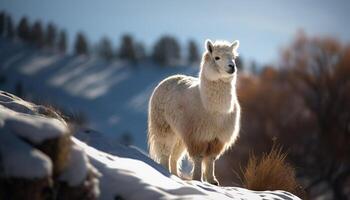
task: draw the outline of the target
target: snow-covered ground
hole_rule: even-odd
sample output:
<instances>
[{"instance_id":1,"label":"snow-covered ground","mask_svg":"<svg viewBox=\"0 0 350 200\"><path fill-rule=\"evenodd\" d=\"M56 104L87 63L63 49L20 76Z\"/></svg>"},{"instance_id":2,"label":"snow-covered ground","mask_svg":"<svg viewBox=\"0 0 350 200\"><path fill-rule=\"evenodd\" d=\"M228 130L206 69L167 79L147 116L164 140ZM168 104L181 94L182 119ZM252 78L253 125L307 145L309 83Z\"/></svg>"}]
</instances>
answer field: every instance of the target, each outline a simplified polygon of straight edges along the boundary
<instances>
[{"instance_id":1,"label":"snow-covered ground","mask_svg":"<svg viewBox=\"0 0 350 200\"><path fill-rule=\"evenodd\" d=\"M266 191L262 192L252 191L243 188L235 187L221 187L212 185L208 183L203 183L196 181L185 181L171 174L159 165L151 160L148 156L137 150L126 147L118 147L118 154L124 156L116 156L102 152L94 148L87 145L79 140L74 138L74 142L80 147L84 149L93 165L97 168L102 175L100 181L101 199L112 199L118 196L124 199L216 199L220 200L229 199L250 199L254 200L263 199L272 199L276 200L281 199L300 199L287 192L281 191Z\"/></svg>"},{"instance_id":2,"label":"snow-covered ground","mask_svg":"<svg viewBox=\"0 0 350 200\"><path fill-rule=\"evenodd\" d=\"M257 199L273 200L286 199L291 200L299 198L287 192L281 191L253 191L237 187L221 187L196 181L183 180L171 174L165 169L151 159L146 154L134 147L128 147L117 144L110 146L104 146L104 138L97 132L84 129L76 132L75 137L70 137L73 143L67 165L59 175L59 179L74 188L84 182L88 176L89 170L96 174L96 180L89 183L95 185L93 189L98 198L103 200L124 199L218 199ZM55 119L55 117L42 115L37 106L0 91L0 157L4 158L0 164L4 171L0 171L0 178L12 177L33 178L51 175L52 164L51 159L35 148L35 144L40 143L47 139L59 137L70 130L64 121ZM111 154L90 146L89 144L108 149ZM56 195L60 195L59 191Z\"/></svg>"},{"instance_id":3,"label":"snow-covered ground","mask_svg":"<svg viewBox=\"0 0 350 200\"><path fill-rule=\"evenodd\" d=\"M112 63L108 63L94 57L78 57L70 55L61 55L45 51L41 51L20 42L12 42L0 37L0 74L6 74L6 84L0 84L0 89L11 92L15 92L16 84L21 83L26 98L37 101L55 105L70 113L84 113L89 122L88 127L99 131L105 134L105 137L109 137L108 141L115 142L124 134L130 134L133 140L133 144L145 150L146 146L147 110L148 100L153 89L159 81L168 76L178 73L193 75L198 74L198 67L163 67L157 66L150 62L146 62L132 65L125 62L119 61Z\"/></svg>"}]
</instances>

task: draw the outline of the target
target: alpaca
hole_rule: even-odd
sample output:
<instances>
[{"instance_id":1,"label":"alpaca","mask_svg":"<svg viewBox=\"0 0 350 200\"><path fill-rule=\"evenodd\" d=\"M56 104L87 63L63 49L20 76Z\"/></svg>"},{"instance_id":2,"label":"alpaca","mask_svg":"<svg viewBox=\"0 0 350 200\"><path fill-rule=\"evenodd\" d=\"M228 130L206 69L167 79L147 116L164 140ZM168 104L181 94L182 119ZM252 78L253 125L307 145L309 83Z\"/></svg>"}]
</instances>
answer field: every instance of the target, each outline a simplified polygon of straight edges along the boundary
<instances>
[{"instance_id":1,"label":"alpaca","mask_svg":"<svg viewBox=\"0 0 350 200\"><path fill-rule=\"evenodd\" d=\"M236 94L236 88L237 68L234 60L238 56L237 49L239 46L239 41L235 41L231 43L224 41L217 41L213 44L210 40L206 40L206 50L202 57L200 69L199 78L182 75L175 75L167 78L160 82L153 92L149 102L148 125L148 144L151 157L162 165L172 173L178 176L178 164L185 152L187 152L194 165L192 179L202 181L206 181L212 184L219 185L214 173L215 160L226 150L233 144L238 136L240 123L240 106ZM204 167L202 174L202 163Z\"/></svg>"}]
</instances>

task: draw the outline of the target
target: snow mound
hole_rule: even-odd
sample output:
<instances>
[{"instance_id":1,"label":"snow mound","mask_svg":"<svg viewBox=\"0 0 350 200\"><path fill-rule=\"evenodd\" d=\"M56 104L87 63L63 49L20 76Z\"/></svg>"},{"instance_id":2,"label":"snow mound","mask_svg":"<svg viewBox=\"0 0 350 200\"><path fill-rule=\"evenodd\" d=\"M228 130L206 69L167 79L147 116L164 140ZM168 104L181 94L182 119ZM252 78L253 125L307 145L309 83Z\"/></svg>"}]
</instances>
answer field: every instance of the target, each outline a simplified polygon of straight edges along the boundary
<instances>
[{"instance_id":1,"label":"snow mound","mask_svg":"<svg viewBox=\"0 0 350 200\"><path fill-rule=\"evenodd\" d=\"M196 181L188 181L182 180L176 176L172 175L159 165L153 161L146 155L135 148L126 147L116 144L114 150L109 149L113 154L117 154L117 156L100 151L75 138L73 140L75 144L84 149L92 163L102 175L100 178L101 199L250 199L279 200L286 199L291 200L299 198L290 193L283 191L253 191L237 187L221 187Z\"/></svg>"},{"instance_id":2,"label":"snow mound","mask_svg":"<svg viewBox=\"0 0 350 200\"><path fill-rule=\"evenodd\" d=\"M64 134L69 133L66 124L61 120L52 118L48 118L40 113L42 113L44 109L40 106L36 106L6 92L0 91L0 123L4 126L3 128L8 130L16 134L21 137L26 139L36 144L42 143L44 140L56 138Z\"/></svg>"},{"instance_id":3,"label":"snow mound","mask_svg":"<svg viewBox=\"0 0 350 200\"><path fill-rule=\"evenodd\" d=\"M0 148L0 154L1 162L3 163L2 167L2 171L1 175L6 177L17 178L30 178L32 179L37 178L41 178L49 176L52 174L52 163L50 159L46 155L39 151L33 148L29 145L23 142L17 138L6 129L0 134L0 139L1 143Z\"/></svg>"},{"instance_id":4,"label":"snow mound","mask_svg":"<svg viewBox=\"0 0 350 200\"><path fill-rule=\"evenodd\" d=\"M6 121L5 129L7 128L19 136L28 140L36 144L39 144L46 140L58 137L68 132L66 127L58 120L54 119L49 120L45 118L39 116L17 115L13 116L15 117L9 117Z\"/></svg>"},{"instance_id":5,"label":"snow mound","mask_svg":"<svg viewBox=\"0 0 350 200\"><path fill-rule=\"evenodd\" d=\"M86 199L93 200L97 199L99 192L98 172L90 163L88 158L83 150L72 143L70 135L71 129L61 117L55 118L58 114L54 111L46 107L34 105L8 93L0 91L0 199L45 199L49 197L53 199Z\"/></svg>"}]
</instances>

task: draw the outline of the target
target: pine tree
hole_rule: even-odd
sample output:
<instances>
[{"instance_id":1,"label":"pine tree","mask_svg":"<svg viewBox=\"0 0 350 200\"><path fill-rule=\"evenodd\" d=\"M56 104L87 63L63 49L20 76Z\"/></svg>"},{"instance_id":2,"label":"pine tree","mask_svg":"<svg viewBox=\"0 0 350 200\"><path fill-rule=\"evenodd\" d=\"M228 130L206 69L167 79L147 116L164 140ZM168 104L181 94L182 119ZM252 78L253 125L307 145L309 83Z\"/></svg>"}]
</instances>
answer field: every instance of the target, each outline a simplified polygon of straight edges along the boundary
<instances>
[{"instance_id":1,"label":"pine tree","mask_svg":"<svg viewBox=\"0 0 350 200\"><path fill-rule=\"evenodd\" d=\"M58 42L57 47L58 45L58 49L61 53L65 53L67 48L67 39L66 32L63 30L62 30L59 35Z\"/></svg>"},{"instance_id":2,"label":"pine tree","mask_svg":"<svg viewBox=\"0 0 350 200\"><path fill-rule=\"evenodd\" d=\"M113 58L113 52L111 42L109 38L105 37L103 38L102 38L98 46L98 52L99 56L100 56L105 59L109 61Z\"/></svg>"},{"instance_id":3,"label":"pine tree","mask_svg":"<svg viewBox=\"0 0 350 200\"><path fill-rule=\"evenodd\" d=\"M5 35L6 37L11 39L14 38L15 34L14 28L12 20L13 19L9 16L6 17L6 22Z\"/></svg>"},{"instance_id":4,"label":"pine tree","mask_svg":"<svg viewBox=\"0 0 350 200\"><path fill-rule=\"evenodd\" d=\"M144 45L141 43L139 42L134 45L135 47L136 58L138 61L143 60L146 58L146 51Z\"/></svg>"},{"instance_id":5,"label":"pine tree","mask_svg":"<svg viewBox=\"0 0 350 200\"><path fill-rule=\"evenodd\" d=\"M33 25L30 32L31 37L31 41L36 45L39 47L42 47L44 44L44 35L41 23L40 21L36 21Z\"/></svg>"},{"instance_id":6,"label":"pine tree","mask_svg":"<svg viewBox=\"0 0 350 200\"><path fill-rule=\"evenodd\" d=\"M188 44L188 62L190 65L194 63L199 61L199 57L198 50L196 43L192 40L190 40Z\"/></svg>"},{"instance_id":7,"label":"pine tree","mask_svg":"<svg viewBox=\"0 0 350 200\"><path fill-rule=\"evenodd\" d=\"M170 36L164 36L158 40L154 47L152 56L154 61L162 65L175 65L179 63L181 57L180 56L180 46L178 42L174 37Z\"/></svg>"},{"instance_id":8,"label":"pine tree","mask_svg":"<svg viewBox=\"0 0 350 200\"><path fill-rule=\"evenodd\" d=\"M133 38L129 35L124 35L122 38L122 42L121 46L119 50L119 56L122 60L123 59L134 62L136 61L136 52L135 50Z\"/></svg>"},{"instance_id":9,"label":"pine tree","mask_svg":"<svg viewBox=\"0 0 350 200\"><path fill-rule=\"evenodd\" d=\"M22 19L21 19L17 28L17 34L19 37L21 39L25 41L29 41L30 39L30 31L28 19L26 17L22 17Z\"/></svg>"},{"instance_id":10,"label":"pine tree","mask_svg":"<svg viewBox=\"0 0 350 200\"><path fill-rule=\"evenodd\" d=\"M55 25L51 23L50 22L47 26L45 36L45 44L49 47L53 48L55 44L56 40L56 35L57 33Z\"/></svg>"},{"instance_id":11,"label":"pine tree","mask_svg":"<svg viewBox=\"0 0 350 200\"><path fill-rule=\"evenodd\" d=\"M0 36L3 36L5 32L6 17L6 15L4 11L3 10L0 14Z\"/></svg>"},{"instance_id":12,"label":"pine tree","mask_svg":"<svg viewBox=\"0 0 350 200\"><path fill-rule=\"evenodd\" d=\"M88 43L86 38L83 33L79 32L76 37L75 46L74 44L75 50L75 54L80 55L87 55L89 54Z\"/></svg>"}]
</instances>

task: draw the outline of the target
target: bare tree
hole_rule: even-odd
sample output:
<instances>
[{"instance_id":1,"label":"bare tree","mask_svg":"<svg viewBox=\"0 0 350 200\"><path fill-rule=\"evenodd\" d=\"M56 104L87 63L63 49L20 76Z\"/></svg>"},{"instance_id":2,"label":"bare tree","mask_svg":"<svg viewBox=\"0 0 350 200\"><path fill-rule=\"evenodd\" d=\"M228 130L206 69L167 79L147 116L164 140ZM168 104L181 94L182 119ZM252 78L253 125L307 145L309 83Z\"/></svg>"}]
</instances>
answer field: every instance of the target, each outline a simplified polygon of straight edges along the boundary
<instances>
[{"instance_id":1,"label":"bare tree","mask_svg":"<svg viewBox=\"0 0 350 200\"><path fill-rule=\"evenodd\" d=\"M335 199L346 199L344 184L350 179L350 168L349 164L350 158L348 154L350 151L350 131L349 127L350 121L350 62L349 58L350 54L350 47L341 45L338 41L332 38L308 38L305 34L301 33L291 47L285 50L282 65L290 71L290 83L304 103L306 107L315 117L317 125L318 151L318 160L310 166L311 169L317 166L320 176L314 180L314 185L318 182L327 181L332 188Z\"/></svg>"}]
</instances>

